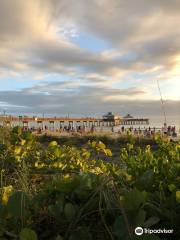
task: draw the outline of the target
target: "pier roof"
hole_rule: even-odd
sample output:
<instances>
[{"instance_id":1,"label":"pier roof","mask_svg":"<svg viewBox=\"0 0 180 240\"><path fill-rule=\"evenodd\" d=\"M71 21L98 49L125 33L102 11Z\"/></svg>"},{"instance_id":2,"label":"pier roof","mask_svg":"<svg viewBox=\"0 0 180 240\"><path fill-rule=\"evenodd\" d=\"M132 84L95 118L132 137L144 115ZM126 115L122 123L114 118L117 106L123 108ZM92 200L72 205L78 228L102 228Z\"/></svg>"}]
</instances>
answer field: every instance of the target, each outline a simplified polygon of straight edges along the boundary
<instances>
[{"instance_id":1,"label":"pier roof","mask_svg":"<svg viewBox=\"0 0 180 240\"><path fill-rule=\"evenodd\" d=\"M128 114L122 118L126 119L130 119L134 118L132 115Z\"/></svg>"},{"instance_id":2,"label":"pier roof","mask_svg":"<svg viewBox=\"0 0 180 240\"><path fill-rule=\"evenodd\" d=\"M17 117L19 116L5 116L1 115L0 118L1 121L5 120L8 121L22 121L26 122L37 121L98 121L102 120L101 118L89 117L82 117L84 118L76 117L77 118L73 117L35 117L21 116Z\"/></svg>"}]
</instances>

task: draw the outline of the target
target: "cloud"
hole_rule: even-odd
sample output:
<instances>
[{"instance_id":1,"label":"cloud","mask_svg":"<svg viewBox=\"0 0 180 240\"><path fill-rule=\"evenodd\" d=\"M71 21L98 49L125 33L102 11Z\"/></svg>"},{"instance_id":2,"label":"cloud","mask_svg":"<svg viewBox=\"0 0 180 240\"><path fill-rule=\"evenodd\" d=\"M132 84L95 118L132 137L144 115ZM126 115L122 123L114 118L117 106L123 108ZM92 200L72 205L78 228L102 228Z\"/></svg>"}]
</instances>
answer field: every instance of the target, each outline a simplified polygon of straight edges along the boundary
<instances>
[{"instance_id":1,"label":"cloud","mask_svg":"<svg viewBox=\"0 0 180 240\"><path fill-rule=\"evenodd\" d=\"M43 113L47 115L50 114L54 116L66 116L69 114L72 116L101 116L108 111L112 111L122 116L123 116L127 113L130 113L135 116L140 116L153 118L155 116L161 117L163 121L163 116L161 104L160 100L137 100L135 97L133 100L127 99L134 94L134 97L142 93L137 89L130 89L127 91L111 89L109 92L108 89L102 89L102 91L92 88L90 89L85 87L72 92L71 89L65 91L61 90L57 90L49 91L45 88L34 91L27 91L27 89L20 91L5 91L0 93L0 100L2 109L6 109L7 114L26 114L39 115ZM176 116L177 119L178 112L179 108L179 101L171 101L169 100L165 102L166 113L168 117ZM115 96L127 96L124 98L114 101L106 99L105 104L102 98L107 96L109 94ZM59 83L54 83L54 87L55 89Z\"/></svg>"},{"instance_id":2,"label":"cloud","mask_svg":"<svg viewBox=\"0 0 180 240\"><path fill-rule=\"evenodd\" d=\"M108 100L108 96L110 98L115 96L120 97L136 97L139 95L144 94L144 90L136 88L120 89L109 87L104 86L104 87L96 85L96 86L85 84L79 86L78 81L69 80L67 81L55 82L47 83L49 82L38 84L33 87L25 88L19 91L1 91L0 96L0 102L4 103L10 106L22 106L22 102L25 109L36 109L37 112L43 109L49 112L49 108L55 113L59 113L63 110L57 106L63 106L65 112L67 108L73 112L78 106L81 110L81 107L86 106L92 108L93 104L95 107L99 102L99 105L104 105L105 100L107 104L111 104L111 100L112 99ZM9 111L14 110L10 107Z\"/></svg>"},{"instance_id":3,"label":"cloud","mask_svg":"<svg viewBox=\"0 0 180 240\"><path fill-rule=\"evenodd\" d=\"M93 34L111 43L116 52L121 49L124 53L121 62L117 61L115 67L121 67L126 68L129 70L142 70L142 71L158 64L164 65L168 69L173 64L172 60L180 51L180 31L177 27L177 23L180 21L180 17L178 9L180 8L180 2L176 0L170 1L165 0L151 1L136 0L118 1L114 0L110 1L106 0L101 1L96 0L88 2L79 1L75 7L71 1L60 1L61 9L63 9L64 14L68 14L81 30L89 31ZM125 58L128 55L134 55L135 57L127 61Z\"/></svg>"},{"instance_id":4,"label":"cloud","mask_svg":"<svg viewBox=\"0 0 180 240\"><path fill-rule=\"evenodd\" d=\"M98 0L86 1L80 0L76 4L71 0L52 1L46 0L29 1L17 0L12 1L8 0L1 0L0 16L0 41L5 47L1 54L2 54L4 61L0 64L5 67L11 66L18 70L28 67L47 69L53 72L59 72L66 66L80 67L86 71L99 70L106 73L112 73L114 69L125 69L132 70L149 68L152 64L170 64L172 56L175 56L179 52L180 32L176 27L176 23L180 21L180 17L177 10L180 6L179 1L174 0L169 3L169 1L144 1L140 0L130 1L116 1ZM119 50L123 48L124 53L121 58L114 58L110 60L101 54L94 54L82 49L71 42L64 36L67 34L73 34L78 31L88 31L110 43L115 47L115 51ZM137 57L127 60L126 56L132 54ZM13 52L13 63L9 60ZM22 62L24 62L24 66L22 68ZM103 14L98 13L103 12Z\"/></svg>"}]
</instances>

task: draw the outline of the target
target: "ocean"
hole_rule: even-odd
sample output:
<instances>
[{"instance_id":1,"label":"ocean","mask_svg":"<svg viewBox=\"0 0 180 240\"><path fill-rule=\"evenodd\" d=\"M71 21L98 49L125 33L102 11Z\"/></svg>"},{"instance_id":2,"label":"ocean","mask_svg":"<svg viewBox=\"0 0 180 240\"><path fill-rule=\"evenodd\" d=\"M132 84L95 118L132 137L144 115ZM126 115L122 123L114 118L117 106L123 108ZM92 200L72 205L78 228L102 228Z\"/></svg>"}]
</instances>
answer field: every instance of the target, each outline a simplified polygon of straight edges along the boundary
<instances>
[{"instance_id":1,"label":"ocean","mask_svg":"<svg viewBox=\"0 0 180 240\"><path fill-rule=\"evenodd\" d=\"M150 120L150 127L161 127L163 126L165 121L163 116L148 116L148 117ZM166 117L166 121L168 126L175 126L178 130L180 127L180 115L173 116L169 115L167 116Z\"/></svg>"}]
</instances>

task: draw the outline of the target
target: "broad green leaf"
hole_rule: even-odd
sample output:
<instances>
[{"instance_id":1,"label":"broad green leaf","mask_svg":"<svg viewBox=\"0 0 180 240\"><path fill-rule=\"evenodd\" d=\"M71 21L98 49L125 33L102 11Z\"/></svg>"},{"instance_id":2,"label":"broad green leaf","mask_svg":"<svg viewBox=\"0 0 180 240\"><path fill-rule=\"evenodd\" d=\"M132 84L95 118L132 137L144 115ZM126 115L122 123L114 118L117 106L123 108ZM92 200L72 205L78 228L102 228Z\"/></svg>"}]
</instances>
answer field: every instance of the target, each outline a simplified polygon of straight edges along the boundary
<instances>
[{"instance_id":1,"label":"broad green leaf","mask_svg":"<svg viewBox=\"0 0 180 240\"><path fill-rule=\"evenodd\" d=\"M53 152L53 155L56 157L60 157L61 156L61 152L59 148L55 148Z\"/></svg>"},{"instance_id":2,"label":"broad green leaf","mask_svg":"<svg viewBox=\"0 0 180 240\"><path fill-rule=\"evenodd\" d=\"M53 147L58 145L59 144L55 141L51 141L49 144L49 147Z\"/></svg>"},{"instance_id":3,"label":"broad green leaf","mask_svg":"<svg viewBox=\"0 0 180 240\"><path fill-rule=\"evenodd\" d=\"M55 205L50 205L48 208L50 212L53 216L54 217L58 220L60 220L61 216L62 218L63 210L63 205L62 201L58 201Z\"/></svg>"},{"instance_id":4,"label":"broad green leaf","mask_svg":"<svg viewBox=\"0 0 180 240\"><path fill-rule=\"evenodd\" d=\"M89 151L84 151L82 154L83 157L87 159L89 159L91 154Z\"/></svg>"},{"instance_id":5,"label":"broad green leaf","mask_svg":"<svg viewBox=\"0 0 180 240\"><path fill-rule=\"evenodd\" d=\"M22 139L21 141L21 145L24 145L26 142L26 140Z\"/></svg>"},{"instance_id":6,"label":"broad green leaf","mask_svg":"<svg viewBox=\"0 0 180 240\"><path fill-rule=\"evenodd\" d=\"M64 193L69 193L71 192L79 186L79 181L78 181L75 179L73 179L73 182L71 179L65 178L67 179L64 179L59 182L58 182L56 186L58 190Z\"/></svg>"},{"instance_id":7,"label":"broad green leaf","mask_svg":"<svg viewBox=\"0 0 180 240\"><path fill-rule=\"evenodd\" d=\"M19 155L20 154L22 149L21 146L16 146L14 150L15 155Z\"/></svg>"},{"instance_id":8,"label":"broad green leaf","mask_svg":"<svg viewBox=\"0 0 180 240\"><path fill-rule=\"evenodd\" d=\"M153 170L147 170L147 171L143 173L143 175L138 178L135 184L136 187L140 190L145 190L150 191L148 190L152 189L153 182L154 178L154 174Z\"/></svg>"},{"instance_id":9,"label":"broad green leaf","mask_svg":"<svg viewBox=\"0 0 180 240\"><path fill-rule=\"evenodd\" d=\"M179 204L180 202L180 190L176 191L176 200Z\"/></svg>"},{"instance_id":10,"label":"broad green leaf","mask_svg":"<svg viewBox=\"0 0 180 240\"><path fill-rule=\"evenodd\" d=\"M124 204L127 209L131 211L137 211L137 210L140 206L140 205L144 203L146 199L146 193L147 192L143 191L142 192L136 189L133 189L124 196Z\"/></svg>"},{"instance_id":11,"label":"broad green leaf","mask_svg":"<svg viewBox=\"0 0 180 240\"><path fill-rule=\"evenodd\" d=\"M115 221L113 226L114 234L117 236L118 240L122 240L121 239L125 240L129 238L128 233L126 229L126 228L123 217L122 216L118 216L120 217L117 217Z\"/></svg>"},{"instance_id":12,"label":"broad green leaf","mask_svg":"<svg viewBox=\"0 0 180 240\"><path fill-rule=\"evenodd\" d=\"M92 141L91 146L94 147L98 144L97 143L96 141Z\"/></svg>"},{"instance_id":13,"label":"broad green leaf","mask_svg":"<svg viewBox=\"0 0 180 240\"><path fill-rule=\"evenodd\" d=\"M72 205L74 204L68 203L66 205L65 203L64 212L66 217L68 221L72 221L70 220L74 219L76 212L76 210L74 206Z\"/></svg>"},{"instance_id":14,"label":"broad green leaf","mask_svg":"<svg viewBox=\"0 0 180 240\"><path fill-rule=\"evenodd\" d=\"M154 216L152 217L151 217L146 221L145 221L143 226L146 227L150 227L158 223L160 220L158 217Z\"/></svg>"},{"instance_id":15,"label":"broad green leaf","mask_svg":"<svg viewBox=\"0 0 180 240\"><path fill-rule=\"evenodd\" d=\"M106 145L100 141L98 144L98 147L102 150L104 150L106 147Z\"/></svg>"},{"instance_id":16,"label":"broad green leaf","mask_svg":"<svg viewBox=\"0 0 180 240\"><path fill-rule=\"evenodd\" d=\"M137 214L135 218L135 225L138 226L142 226L145 220L146 216L146 212L142 209L140 209Z\"/></svg>"},{"instance_id":17,"label":"broad green leaf","mask_svg":"<svg viewBox=\"0 0 180 240\"><path fill-rule=\"evenodd\" d=\"M173 184L172 184L168 185L169 192L170 191L172 192L176 190L176 186Z\"/></svg>"},{"instance_id":18,"label":"broad green leaf","mask_svg":"<svg viewBox=\"0 0 180 240\"><path fill-rule=\"evenodd\" d=\"M104 154L105 152L106 156L112 157L112 153L110 149L104 149Z\"/></svg>"},{"instance_id":19,"label":"broad green leaf","mask_svg":"<svg viewBox=\"0 0 180 240\"><path fill-rule=\"evenodd\" d=\"M22 229L19 235L20 240L38 240L37 235L34 230L32 230L28 228L23 228L25 229Z\"/></svg>"}]
</instances>

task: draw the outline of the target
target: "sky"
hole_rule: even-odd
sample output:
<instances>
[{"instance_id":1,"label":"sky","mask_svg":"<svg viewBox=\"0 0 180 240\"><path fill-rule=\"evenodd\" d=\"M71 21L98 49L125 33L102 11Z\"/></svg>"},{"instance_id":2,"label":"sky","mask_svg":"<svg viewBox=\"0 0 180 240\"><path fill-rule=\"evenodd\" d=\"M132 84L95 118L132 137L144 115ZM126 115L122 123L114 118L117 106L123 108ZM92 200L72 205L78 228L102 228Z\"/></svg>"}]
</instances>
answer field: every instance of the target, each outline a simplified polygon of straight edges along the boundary
<instances>
[{"instance_id":1,"label":"sky","mask_svg":"<svg viewBox=\"0 0 180 240\"><path fill-rule=\"evenodd\" d=\"M10 114L47 114L59 116L71 115L84 116L100 116L109 111L122 115L129 113L136 116L162 116L162 108L157 83L159 82L166 112L171 116L180 115L180 30L179 26L180 18L180 0L87 0L31 0L27 1L21 0L0 0L0 112L5 111Z\"/></svg>"}]
</instances>

